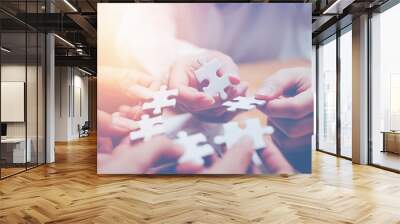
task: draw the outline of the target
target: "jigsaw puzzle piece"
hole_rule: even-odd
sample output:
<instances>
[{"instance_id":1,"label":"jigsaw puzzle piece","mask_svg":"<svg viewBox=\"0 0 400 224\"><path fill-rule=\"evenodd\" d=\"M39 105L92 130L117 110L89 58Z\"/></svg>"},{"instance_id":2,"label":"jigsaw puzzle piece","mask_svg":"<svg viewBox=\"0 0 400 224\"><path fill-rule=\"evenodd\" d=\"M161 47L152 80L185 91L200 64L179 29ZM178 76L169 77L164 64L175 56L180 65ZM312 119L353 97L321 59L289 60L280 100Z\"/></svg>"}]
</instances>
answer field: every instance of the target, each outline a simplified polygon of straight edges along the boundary
<instances>
[{"instance_id":1,"label":"jigsaw puzzle piece","mask_svg":"<svg viewBox=\"0 0 400 224\"><path fill-rule=\"evenodd\" d=\"M204 144L207 140L205 135L201 133L190 135L183 131L182 131L177 134L178 138L174 141L178 144L182 145L184 148L184 154L179 158L178 162L180 163L191 162L195 164L202 165L200 166L204 165L204 158L214 153L214 149L208 144Z\"/></svg>"},{"instance_id":2,"label":"jigsaw puzzle piece","mask_svg":"<svg viewBox=\"0 0 400 224\"><path fill-rule=\"evenodd\" d=\"M264 135L271 135L274 131L272 127L268 126L262 127L258 119L249 119L245 121L246 127L242 129L237 122L230 122L223 125L224 134L214 138L214 142L217 144L225 144L228 149L232 147L241 137L247 135L252 139L254 146L255 150L259 150L265 147ZM253 163L258 166L262 165L262 161L258 155L256 151L252 157Z\"/></svg>"},{"instance_id":3,"label":"jigsaw puzzle piece","mask_svg":"<svg viewBox=\"0 0 400 224\"><path fill-rule=\"evenodd\" d=\"M255 98L254 96L250 97L247 97L239 96L230 101L225 102L221 105L226 106L228 111L234 112L237 110L248 110L253 109L257 106L261 106L265 104L265 101L256 99Z\"/></svg>"},{"instance_id":4,"label":"jigsaw puzzle piece","mask_svg":"<svg viewBox=\"0 0 400 224\"><path fill-rule=\"evenodd\" d=\"M255 149L260 149L265 147L266 146L264 138L264 135L269 135L273 134L274 130L272 126L268 126L262 127L259 120L257 119L249 119L245 121L246 127L244 131L252 138Z\"/></svg>"},{"instance_id":5,"label":"jigsaw puzzle piece","mask_svg":"<svg viewBox=\"0 0 400 224\"><path fill-rule=\"evenodd\" d=\"M163 85L164 86L161 86L159 91L154 93L152 97L152 101L151 102L147 102L142 105L142 109L144 110L148 110L153 109L153 114L157 115L162 113L162 108L174 106L176 105L176 99L174 98L170 99L172 98L170 97L177 96L179 92L178 89L167 90L167 86Z\"/></svg>"},{"instance_id":6,"label":"jigsaw puzzle piece","mask_svg":"<svg viewBox=\"0 0 400 224\"><path fill-rule=\"evenodd\" d=\"M138 127L139 125L139 130L131 132L130 137L131 141L142 139L146 141L150 140L153 136L164 133L164 129L162 116L159 116L151 118L150 119L149 115L142 115L141 120L137 121Z\"/></svg>"},{"instance_id":7,"label":"jigsaw puzzle piece","mask_svg":"<svg viewBox=\"0 0 400 224\"><path fill-rule=\"evenodd\" d=\"M208 94L212 96L219 96L222 100L226 100L228 96L225 91L226 88L231 85L228 74L223 74L222 76L218 76L217 73L218 69L220 69L222 65L221 64L219 60L215 58L215 59L212 60L202 65L202 67L195 71L195 75L198 82L201 83L207 80L208 81L208 85L202 88L203 91Z\"/></svg>"}]
</instances>

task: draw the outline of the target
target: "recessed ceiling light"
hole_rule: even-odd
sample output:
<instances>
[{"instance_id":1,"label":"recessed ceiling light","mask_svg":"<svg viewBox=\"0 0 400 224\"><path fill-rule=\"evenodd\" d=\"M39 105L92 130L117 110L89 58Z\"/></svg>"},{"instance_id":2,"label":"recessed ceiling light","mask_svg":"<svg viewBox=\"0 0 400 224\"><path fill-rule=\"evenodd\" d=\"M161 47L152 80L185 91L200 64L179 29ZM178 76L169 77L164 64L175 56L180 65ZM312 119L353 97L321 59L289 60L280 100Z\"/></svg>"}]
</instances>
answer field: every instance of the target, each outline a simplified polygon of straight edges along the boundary
<instances>
[{"instance_id":1,"label":"recessed ceiling light","mask_svg":"<svg viewBox=\"0 0 400 224\"><path fill-rule=\"evenodd\" d=\"M56 34L53 35L63 42L73 48L75 48L75 45L65 39L60 36Z\"/></svg>"},{"instance_id":2,"label":"recessed ceiling light","mask_svg":"<svg viewBox=\"0 0 400 224\"><path fill-rule=\"evenodd\" d=\"M78 67L78 71L79 70L85 74L88 74L86 75L92 76L93 74L85 70Z\"/></svg>"},{"instance_id":3,"label":"recessed ceiling light","mask_svg":"<svg viewBox=\"0 0 400 224\"><path fill-rule=\"evenodd\" d=\"M8 53L12 52L11 51L11 50L4 47L1 47L1 51Z\"/></svg>"},{"instance_id":4,"label":"recessed ceiling light","mask_svg":"<svg viewBox=\"0 0 400 224\"><path fill-rule=\"evenodd\" d=\"M64 3L68 5L74 12L78 12L78 11L68 0L64 0Z\"/></svg>"}]
</instances>

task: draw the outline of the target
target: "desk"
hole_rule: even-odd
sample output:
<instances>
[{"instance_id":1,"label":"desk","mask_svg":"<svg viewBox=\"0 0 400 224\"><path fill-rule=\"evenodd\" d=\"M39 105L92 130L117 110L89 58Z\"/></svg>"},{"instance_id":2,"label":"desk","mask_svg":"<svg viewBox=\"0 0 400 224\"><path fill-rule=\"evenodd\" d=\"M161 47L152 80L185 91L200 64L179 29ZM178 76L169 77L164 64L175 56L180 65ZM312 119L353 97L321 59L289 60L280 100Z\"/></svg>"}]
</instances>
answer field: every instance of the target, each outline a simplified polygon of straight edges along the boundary
<instances>
[{"instance_id":1,"label":"desk","mask_svg":"<svg viewBox=\"0 0 400 224\"><path fill-rule=\"evenodd\" d=\"M382 152L390 152L398 154L400 154L400 132L398 131L385 131L381 132L383 135L383 148Z\"/></svg>"},{"instance_id":2,"label":"desk","mask_svg":"<svg viewBox=\"0 0 400 224\"><path fill-rule=\"evenodd\" d=\"M2 151L1 153L2 159L5 159L6 163L12 163L17 164L22 163L31 162L31 145L32 143L30 138L27 138L26 142L28 143L26 149L26 153L25 150L25 138L4 138L6 139L1 139Z\"/></svg>"}]
</instances>

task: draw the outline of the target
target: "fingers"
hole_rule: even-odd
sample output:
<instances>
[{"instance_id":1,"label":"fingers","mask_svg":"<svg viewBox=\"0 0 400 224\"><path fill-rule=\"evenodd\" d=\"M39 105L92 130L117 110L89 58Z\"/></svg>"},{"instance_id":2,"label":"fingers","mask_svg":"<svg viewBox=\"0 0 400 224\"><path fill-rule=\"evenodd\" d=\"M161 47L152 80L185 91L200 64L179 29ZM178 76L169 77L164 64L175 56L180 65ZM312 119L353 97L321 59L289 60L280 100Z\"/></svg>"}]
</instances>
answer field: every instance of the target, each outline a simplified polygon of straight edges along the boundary
<instances>
[{"instance_id":1,"label":"fingers","mask_svg":"<svg viewBox=\"0 0 400 224\"><path fill-rule=\"evenodd\" d=\"M246 82L242 82L239 84L228 87L226 91L228 95L228 100L231 100L239 96L245 96L248 88L248 83Z\"/></svg>"},{"instance_id":2,"label":"fingers","mask_svg":"<svg viewBox=\"0 0 400 224\"><path fill-rule=\"evenodd\" d=\"M272 117L281 118L298 119L303 117L313 112L313 92L310 90L297 94L295 97L284 97L272 100L267 102L262 108L263 112L267 114L268 116Z\"/></svg>"},{"instance_id":3,"label":"fingers","mask_svg":"<svg viewBox=\"0 0 400 224\"><path fill-rule=\"evenodd\" d=\"M221 160L215 162L213 166L204 172L206 174L218 173L219 174L245 174L248 168L251 163L252 156L254 152L252 140L248 137L243 137L233 146L229 149L227 151Z\"/></svg>"},{"instance_id":4,"label":"fingers","mask_svg":"<svg viewBox=\"0 0 400 224\"><path fill-rule=\"evenodd\" d=\"M262 87L257 91L256 96L257 99L266 100L270 100L278 98L280 96L284 95L284 92L296 85L297 80L297 76L283 71L279 71L268 78L265 81Z\"/></svg>"},{"instance_id":5,"label":"fingers","mask_svg":"<svg viewBox=\"0 0 400 224\"><path fill-rule=\"evenodd\" d=\"M214 98L191 87L186 86L182 86L180 87L179 88L179 94L177 98L178 102L182 104L187 110L194 112L203 110L208 109L213 106L215 102Z\"/></svg>"},{"instance_id":6,"label":"fingers","mask_svg":"<svg viewBox=\"0 0 400 224\"><path fill-rule=\"evenodd\" d=\"M291 174L295 173L295 171L290 164L282 154L278 148L270 141L266 141L266 147L261 153L267 167L270 171L271 173L278 174Z\"/></svg>"},{"instance_id":7,"label":"fingers","mask_svg":"<svg viewBox=\"0 0 400 224\"><path fill-rule=\"evenodd\" d=\"M168 160L176 160L182 155L184 151L180 146L175 144L170 140L163 136L159 136L149 141L145 142L134 145L127 144L123 144L119 146L115 149L114 155L117 160L112 163L120 164L117 166L127 169L123 172L134 173L145 173L152 167L161 159Z\"/></svg>"},{"instance_id":8,"label":"fingers","mask_svg":"<svg viewBox=\"0 0 400 224\"><path fill-rule=\"evenodd\" d=\"M141 106L135 106L131 107L126 105L123 105L119 107L119 111L121 116L134 120L140 120L142 115L144 114L143 110L142 110Z\"/></svg>"},{"instance_id":9,"label":"fingers","mask_svg":"<svg viewBox=\"0 0 400 224\"><path fill-rule=\"evenodd\" d=\"M230 75L229 78L229 82L230 80L231 84L236 85L240 83L241 81L239 76L235 75Z\"/></svg>"},{"instance_id":10,"label":"fingers","mask_svg":"<svg viewBox=\"0 0 400 224\"><path fill-rule=\"evenodd\" d=\"M287 136L291 138L296 138L307 135L313 132L313 114L311 113L305 117L297 120L288 119L276 118L269 118L268 122L285 134Z\"/></svg>"},{"instance_id":11,"label":"fingers","mask_svg":"<svg viewBox=\"0 0 400 224\"><path fill-rule=\"evenodd\" d=\"M205 168L201 165L187 162L186 163L182 163L177 165L176 169L177 173L184 174L189 174L198 173L204 169Z\"/></svg>"},{"instance_id":12,"label":"fingers","mask_svg":"<svg viewBox=\"0 0 400 224\"><path fill-rule=\"evenodd\" d=\"M270 100L275 99L283 95L290 90L294 89L296 93L304 91L312 87L311 76L311 70L307 67L296 67L294 68L284 69L279 71L268 78L264 83L262 88L256 93L256 98L266 100Z\"/></svg>"},{"instance_id":13,"label":"fingers","mask_svg":"<svg viewBox=\"0 0 400 224\"><path fill-rule=\"evenodd\" d=\"M128 88L128 96L133 98L137 100L146 100L151 99L155 91L147 87L135 84L134 84ZM159 84L154 84L157 85Z\"/></svg>"},{"instance_id":14,"label":"fingers","mask_svg":"<svg viewBox=\"0 0 400 224\"><path fill-rule=\"evenodd\" d=\"M123 136L128 134L130 130L130 129L118 126L114 124L112 120L112 116L104 111L98 110L97 116L99 129L99 136L113 137L114 136Z\"/></svg>"}]
</instances>

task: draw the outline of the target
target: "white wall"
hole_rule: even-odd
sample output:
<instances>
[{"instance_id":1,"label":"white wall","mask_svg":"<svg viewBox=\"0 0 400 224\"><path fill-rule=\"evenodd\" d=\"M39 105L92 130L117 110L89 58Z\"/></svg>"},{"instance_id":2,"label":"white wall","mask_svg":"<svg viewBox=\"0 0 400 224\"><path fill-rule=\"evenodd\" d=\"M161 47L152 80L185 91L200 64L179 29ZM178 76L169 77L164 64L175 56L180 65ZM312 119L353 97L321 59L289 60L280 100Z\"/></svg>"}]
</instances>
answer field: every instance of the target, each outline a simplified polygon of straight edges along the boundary
<instances>
[{"instance_id":1,"label":"white wall","mask_svg":"<svg viewBox=\"0 0 400 224\"><path fill-rule=\"evenodd\" d=\"M15 64L10 64L6 65L1 65L1 81L11 81L26 82L25 77L27 72L29 73L27 74L36 73L36 67L32 66L28 66ZM25 137L25 130L26 122L7 122L7 137ZM32 97L36 98L36 88L34 92L28 91L27 95L28 97L27 101L30 102L34 100L31 99ZM28 113L28 122L35 120L36 121L36 114ZM7 108L1 108L1 110L7 110ZM29 125L28 128L32 126L33 125ZM31 117L33 114L35 117ZM33 84L36 85L36 82Z\"/></svg>"},{"instance_id":2,"label":"white wall","mask_svg":"<svg viewBox=\"0 0 400 224\"><path fill-rule=\"evenodd\" d=\"M85 75L75 68L69 67L56 67L56 76L55 107L55 127L56 131L55 136L55 141L69 141L79 138L78 125L83 125L88 119L88 78L82 75Z\"/></svg>"}]
</instances>

